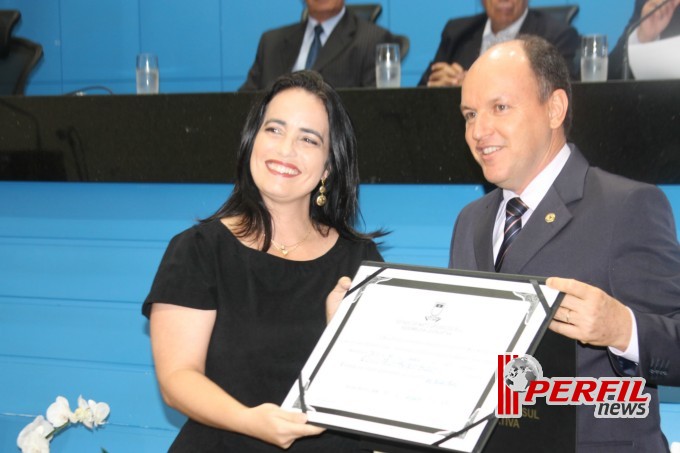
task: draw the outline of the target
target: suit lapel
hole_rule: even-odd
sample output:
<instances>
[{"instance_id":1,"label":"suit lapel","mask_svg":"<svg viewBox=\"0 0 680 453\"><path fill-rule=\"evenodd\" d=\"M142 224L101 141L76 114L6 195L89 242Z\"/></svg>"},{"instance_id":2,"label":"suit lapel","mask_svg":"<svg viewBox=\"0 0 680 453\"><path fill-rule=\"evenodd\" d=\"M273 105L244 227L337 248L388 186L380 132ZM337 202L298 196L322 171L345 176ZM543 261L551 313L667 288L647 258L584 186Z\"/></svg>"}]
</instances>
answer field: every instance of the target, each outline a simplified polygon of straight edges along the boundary
<instances>
[{"instance_id":1,"label":"suit lapel","mask_svg":"<svg viewBox=\"0 0 680 453\"><path fill-rule=\"evenodd\" d=\"M505 273L521 274L523 269L539 251L563 229L569 224L573 217L568 205L573 202L579 200L583 197L585 178L588 168L588 163L575 146L571 145L571 155L564 167L522 230L513 243L505 258L501 271Z\"/></svg>"},{"instance_id":2,"label":"suit lapel","mask_svg":"<svg viewBox=\"0 0 680 453\"><path fill-rule=\"evenodd\" d=\"M475 17L469 24L467 29L463 30L456 41L458 47L452 57L466 69L470 67L479 56L481 50L483 34L487 18L486 14L482 14Z\"/></svg>"},{"instance_id":3,"label":"suit lapel","mask_svg":"<svg viewBox=\"0 0 680 453\"><path fill-rule=\"evenodd\" d=\"M306 21L298 26L293 28L285 37L284 35L282 50L278 57L280 60L280 67L285 68L283 72L290 72L292 69L298 57L302 43L306 26Z\"/></svg>"},{"instance_id":4,"label":"suit lapel","mask_svg":"<svg viewBox=\"0 0 680 453\"><path fill-rule=\"evenodd\" d=\"M333 30L331 34L319 52L317 59L313 67L314 70L320 71L348 46L352 43L357 30L357 18L347 10L345 14L341 19Z\"/></svg>"},{"instance_id":5,"label":"suit lapel","mask_svg":"<svg viewBox=\"0 0 680 453\"><path fill-rule=\"evenodd\" d=\"M520 274L525 265L551 240L571 221L572 215L555 189L551 187L529 220L513 243L504 260L501 271L507 273ZM547 221L548 217L555 219L551 222Z\"/></svg>"},{"instance_id":6,"label":"suit lapel","mask_svg":"<svg viewBox=\"0 0 680 453\"><path fill-rule=\"evenodd\" d=\"M478 269L481 271L494 272L493 243L493 231L498 208L502 200L502 190L496 189L491 196L488 197L488 201L480 218L474 234L474 245L475 257Z\"/></svg>"}]
</instances>

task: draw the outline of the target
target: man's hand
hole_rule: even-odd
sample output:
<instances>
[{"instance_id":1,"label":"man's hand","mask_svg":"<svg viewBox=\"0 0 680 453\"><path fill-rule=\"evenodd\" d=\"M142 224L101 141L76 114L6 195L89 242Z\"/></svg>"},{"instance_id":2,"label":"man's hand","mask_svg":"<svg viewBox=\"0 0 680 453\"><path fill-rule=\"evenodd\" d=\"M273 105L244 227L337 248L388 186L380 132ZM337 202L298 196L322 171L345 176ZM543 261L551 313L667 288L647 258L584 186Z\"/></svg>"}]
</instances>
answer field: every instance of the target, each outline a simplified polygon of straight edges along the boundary
<instances>
[{"instance_id":1,"label":"man's hand","mask_svg":"<svg viewBox=\"0 0 680 453\"><path fill-rule=\"evenodd\" d=\"M427 85L429 87L460 86L465 76L466 72L462 66L455 62L451 64L443 62L437 62L432 65L430 74Z\"/></svg>"},{"instance_id":2,"label":"man's hand","mask_svg":"<svg viewBox=\"0 0 680 453\"><path fill-rule=\"evenodd\" d=\"M655 13L640 24L637 32L639 41L644 43L656 40L663 31L668 25L673 15L675 10L680 4L680 0L673 0L661 8ZM644 5L641 11L641 17L646 15L663 0L649 0Z\"/></svg>"},{"instance_id":3,"label":"man's hand","mask_svg":"<svg viewBox=\"0 0 680 453\"><path fill-rule=\"evenodd\" d=\"M345 276L340 278L334 289L328 294L326 301L326 316L327 324L331 320L337 310L340 303L351 286L351 279Z\"/></svg>"},{"instance_id":4,"label":"man's hand","mask_svg":"<svg viewBox=\"0 0 680 453\"><path fill-rule=\"evenodd\" d=\"M549 327L555 332L564 336L581 341L582 343L616 348L621 351L625 351L630 343L632 324L631 315L628 309L621 303L598 288L575 280L552 277L547 280L547 286L566 294Z\"/></svg>"}]
</instances>

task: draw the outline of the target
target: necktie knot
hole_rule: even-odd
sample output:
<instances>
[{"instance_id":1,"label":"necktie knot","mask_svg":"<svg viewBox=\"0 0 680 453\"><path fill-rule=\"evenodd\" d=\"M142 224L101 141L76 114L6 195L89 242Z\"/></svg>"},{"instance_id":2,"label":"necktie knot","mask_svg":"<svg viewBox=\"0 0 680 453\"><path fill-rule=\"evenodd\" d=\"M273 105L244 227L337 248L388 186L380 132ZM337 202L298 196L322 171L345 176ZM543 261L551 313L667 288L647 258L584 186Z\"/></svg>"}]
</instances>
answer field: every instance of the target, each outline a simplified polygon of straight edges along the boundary
<instances>
[{"instance_id":1,"label":"necktie knot","mask_svg":"<svg viewBox=\"0 0 680 453\"><path fill-rule=\"evenodd\" d=\"M305 66L305 69L311 69L316 61L318 54L321 48L321 41L320 37L324 30L321 24L317 24L314 28L314 37L312 43L310 47Z\"/></svg>"},{"instance_id":2,"label":"necktie knot","mask_svg":"<svg viewBox=\"0 0 680 453\"><path fill-rule=\"evenodd\" d=\"M518 197L510 199L506 205L506 218L510 216L515 217L520 217L528 210L528 206Z\"/></svg>"},{"instance_id":3,"label":"necktie knot","mask_svg":"<svg viewBox=\"0 0 680 453\"><path fill-rule=\"evenodd\" d=\"M509 200L506 205L506 214L504 230L504 238L498 253L495 264L496 273L500 271L504 259L512 243L522 228L522 223L521 218L528 209L528 207L518 196Z\"/></svg>"}]
</instances>

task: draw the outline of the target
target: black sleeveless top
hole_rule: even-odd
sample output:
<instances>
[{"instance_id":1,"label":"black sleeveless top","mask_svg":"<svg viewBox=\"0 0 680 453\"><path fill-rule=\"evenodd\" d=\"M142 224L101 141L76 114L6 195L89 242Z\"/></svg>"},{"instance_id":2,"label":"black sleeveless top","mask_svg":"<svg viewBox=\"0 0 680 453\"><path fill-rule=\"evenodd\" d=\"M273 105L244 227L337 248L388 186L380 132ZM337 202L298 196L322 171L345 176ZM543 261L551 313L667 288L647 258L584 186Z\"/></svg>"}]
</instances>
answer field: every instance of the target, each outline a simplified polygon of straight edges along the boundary
<instances>
[{"instance_id":1,"label":"black sleeveless top","mask_svg":"<svg viewBox=\"0 0 680 453\"><path fill-rule=\"evenodd\" d=\"M142 310L145 316L149 316L152 303L159 302L206 310L217 310L217 315L209 346L206 362L206 376L243 404L252 407L266 402L281 404L325 327L325 299L342 275L353 277L362 260L383 261L373 241L352 241L340 238L325 255L310 261L294 261L283 259L245 246L218 220L195 226L177 235L170 241ZM232 432L209 427L189 419L171 447L170 451L213 452L266 452L283 451L276 447L253 438ZM287 452L332 452L359 451L357 438L327 431L320 436L298 439Z\"/></svg>"}]
</instances>

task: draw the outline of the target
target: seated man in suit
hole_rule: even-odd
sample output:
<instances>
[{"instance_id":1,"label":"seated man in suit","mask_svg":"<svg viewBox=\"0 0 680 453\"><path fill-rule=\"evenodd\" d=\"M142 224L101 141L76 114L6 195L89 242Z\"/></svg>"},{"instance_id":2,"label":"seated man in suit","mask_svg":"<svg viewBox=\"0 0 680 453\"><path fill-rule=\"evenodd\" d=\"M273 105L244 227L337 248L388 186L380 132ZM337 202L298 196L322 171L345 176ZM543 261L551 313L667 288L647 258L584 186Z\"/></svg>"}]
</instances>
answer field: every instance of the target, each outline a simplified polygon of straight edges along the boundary
<instances>
[{"instance_id":1,"label":"seated man in suit","mask_svg":"<svg viewBox=\"0 0 680 453\"><path fill-rule=\"evenodd\" d=\"M623 75L623 66L625 41L628 40L628 47L643 44L657 40L680 35L680 0L672 0L643 22L626 37L626 33L632 25L642 17L650 13L662 0L636 0L634 12L622 35L609 56L608 71L608 79L621 79Z\"/></svg>"},{"instance_id":2,"label":"seated man in suit","mask_svg":"<svg viewBox=\"0 0 680 453\"><path fill-rule=\"evenodd\" d=\"M396 42L390 32L372 23L360 19L345 8L344 0L306 0L308 19L305 23L298 23L265 32L260 39L255 60L240 91L262 90L282 74L296 70L311 69L319 72L327 82L336 88L343 87L375 87L375 55L377 43Z\"/></svg>"},{"instance_id":3,"label":"seated man in suit","mask_svg":"<svg viewBox=\"0 0 680 453\"><path fill-rule=\"evenodd\" d=\"M574 61L577 50L580 44L580 39L576 29L557 20L545 13L528 8L528 0L481 0L486 13L450 20L442 32L441 41L433 62L423 75L419 83L420 86L438 87L443 86L460 86L466 71L483 51L495 44L513 39L519 34L529 34L541 36L556 46L567 62L573 77L578 73Z\"/></svg>"},{"instance_id":4,"label":"seated man in suit","mask_svg":"<svg viewBox=\"0 0 680 453\"><path fill-rule=\"evenodd\" d=\"M577 374L581 377L638 376L646 379L645 392L651 396L647 418L595 418L592 406L577 406L577 431L578 451L608 452L635 451L655 452L668 451L668 444L660 429L657 385L680 385L680 251L672 212L666 197L657 187L623 178L590 166L576 146L567 142L571 118L571 90L568 71L557 49L539 37L521 37L517 40L496 45L480 57L469 70L462 87L461 110L466 122L466 140L486 179L499 188L465 207L457 218L451 245L450 268L566 278L548 278L548 285L567 294L549 327L553 332L578 341L576 355Z\"/></svg>"}]
</instances>

